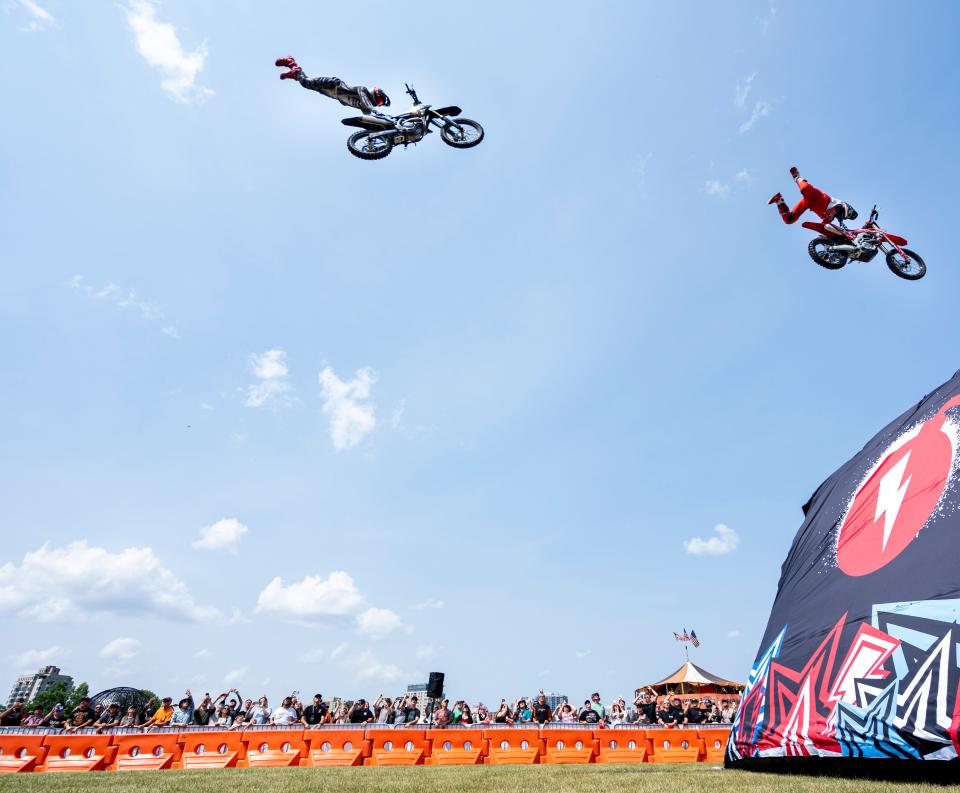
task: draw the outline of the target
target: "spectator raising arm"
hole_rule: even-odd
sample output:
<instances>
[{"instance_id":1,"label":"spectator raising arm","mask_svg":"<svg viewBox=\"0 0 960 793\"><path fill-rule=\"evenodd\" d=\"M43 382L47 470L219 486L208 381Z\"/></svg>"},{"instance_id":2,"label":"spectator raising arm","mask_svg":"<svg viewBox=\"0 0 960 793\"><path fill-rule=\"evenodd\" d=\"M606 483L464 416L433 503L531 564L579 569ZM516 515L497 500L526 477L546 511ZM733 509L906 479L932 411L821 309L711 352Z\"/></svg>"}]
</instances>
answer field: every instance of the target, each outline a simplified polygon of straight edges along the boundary
<instances>
[{"instance_id":1,"label":"spectator raising arm","mask_svg":"<svg viewBox=\"0 0 960 793\"><path fill-rule=\"evenodd\" d=\"M16 727L20 726L25 716L24 702L20 700L16 700L12 706L0 713L0 726L7 727Z\"/></svg>"},{"instance_id":2,"label":"spectator raising arm","mask_svg":"<svg viewBox=\"0 0 960 793\"><path fill-rule=\"evenodd\" d=\"M172 726L183 726L193 723L195 706L191 691L189 689L185 691L185 696L179 701L178 706L171 716L169 723Z\"/></svg>"}]
</instances>

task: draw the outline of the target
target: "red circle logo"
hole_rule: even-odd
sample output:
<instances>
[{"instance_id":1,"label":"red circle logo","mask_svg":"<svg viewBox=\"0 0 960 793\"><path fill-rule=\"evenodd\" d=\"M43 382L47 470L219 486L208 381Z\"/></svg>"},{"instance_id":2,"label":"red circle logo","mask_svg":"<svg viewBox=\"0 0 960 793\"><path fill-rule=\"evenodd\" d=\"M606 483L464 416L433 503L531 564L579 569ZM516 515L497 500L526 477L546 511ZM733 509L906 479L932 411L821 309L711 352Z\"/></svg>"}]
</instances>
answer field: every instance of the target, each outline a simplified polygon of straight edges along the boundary
<instances>
[{"instance_id":1,"label":"red circle logo","mask_svg":"<svg viewBox=\"0 0 960 793\"><path fill-rule=\"evenodd\" d=\"M906 433L890 446L853 497L839 529L837 543L837 561L842 571L851 576L862 576L880 569L894 559L915 539L937 507L952 473L955 451L954 427L945 416L946 410L960 403L960 399L953 399L934 416L916 428Z\"/></svg>"}]
</instances>

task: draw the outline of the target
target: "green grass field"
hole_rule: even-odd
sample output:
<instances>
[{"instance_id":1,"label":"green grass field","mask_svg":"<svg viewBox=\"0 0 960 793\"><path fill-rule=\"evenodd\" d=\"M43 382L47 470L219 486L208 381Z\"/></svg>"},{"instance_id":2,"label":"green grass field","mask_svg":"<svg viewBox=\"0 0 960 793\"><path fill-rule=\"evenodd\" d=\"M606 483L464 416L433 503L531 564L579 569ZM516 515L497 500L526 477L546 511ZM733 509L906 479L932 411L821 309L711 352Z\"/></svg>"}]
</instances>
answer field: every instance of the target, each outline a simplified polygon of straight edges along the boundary
<instances>
[{"instance_id":1,"label":"green grass field","mask_svg":"<svg viewBox=\"0 0 960 793\"><path fill-rule=\"evenodd\" d=\"M693 765L589 766L484 766L476 767L229 769L225 770L102 773L14 774L0 776L0 791L48 791L58 793L106 793L110 791L141 791L151 793L168 791L252 793L336 790L340 793L418 793L422 791L537 793L661 793L814 793L938 791L960 791L960 785L901 783L728 771L716 765L697 764Z\"/></svg>"}]
</instances>

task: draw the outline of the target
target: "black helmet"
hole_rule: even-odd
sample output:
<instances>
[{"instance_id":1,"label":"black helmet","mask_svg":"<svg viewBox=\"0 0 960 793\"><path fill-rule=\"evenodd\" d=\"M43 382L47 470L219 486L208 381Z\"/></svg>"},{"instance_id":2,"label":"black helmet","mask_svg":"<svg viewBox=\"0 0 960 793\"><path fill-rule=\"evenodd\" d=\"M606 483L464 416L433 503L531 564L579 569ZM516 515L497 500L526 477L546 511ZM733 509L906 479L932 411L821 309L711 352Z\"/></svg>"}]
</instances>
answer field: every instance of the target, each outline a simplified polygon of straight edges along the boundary
<instances>
[{"instance_id":1,"label":"black helmet","mask_svg":"<svg viewBox=\"0 0 960 793\"><path fill-rule=\"evenodd\" d=\"M388 95L383 90L376 86L373 86L370 91L376 105L389 107L391 103Z\"/></svg>"},{"instance_id":2,"label":"black helmet","mask_svg":"<svg viewBox=\"0 0 960 793\"><path fill-rule=\"evenodd\" d=\"M847 202L840 202L836 209L840 220L855 220L858 216L857 211Z\"/></svg>"}]
</instances>

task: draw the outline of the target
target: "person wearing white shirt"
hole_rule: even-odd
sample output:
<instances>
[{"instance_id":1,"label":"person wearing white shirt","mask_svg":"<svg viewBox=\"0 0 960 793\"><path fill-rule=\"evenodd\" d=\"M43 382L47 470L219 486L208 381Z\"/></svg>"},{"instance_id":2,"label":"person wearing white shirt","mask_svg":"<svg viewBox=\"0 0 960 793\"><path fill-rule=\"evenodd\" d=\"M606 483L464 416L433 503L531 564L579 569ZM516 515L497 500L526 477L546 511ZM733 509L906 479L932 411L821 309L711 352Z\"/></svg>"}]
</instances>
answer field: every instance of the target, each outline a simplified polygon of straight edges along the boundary
<instances>
[{"instance_id":1,"label":"person wearing white shirt","mask_svg":"<svg viewBox=\"0 0 960 793\"><path fill-rule=\"evenodd\" d=\"M292 700L289 696L283 699L281 706L275 709L272 715L270 723L274 725L287 726L297 722L299 718L297 713L292 707Z\"/></svg>"}]
</instances>

